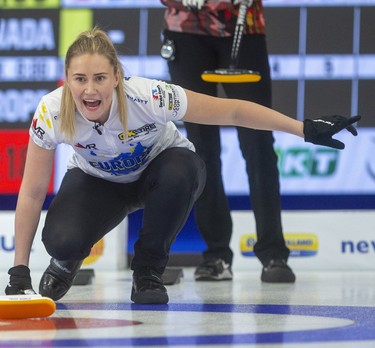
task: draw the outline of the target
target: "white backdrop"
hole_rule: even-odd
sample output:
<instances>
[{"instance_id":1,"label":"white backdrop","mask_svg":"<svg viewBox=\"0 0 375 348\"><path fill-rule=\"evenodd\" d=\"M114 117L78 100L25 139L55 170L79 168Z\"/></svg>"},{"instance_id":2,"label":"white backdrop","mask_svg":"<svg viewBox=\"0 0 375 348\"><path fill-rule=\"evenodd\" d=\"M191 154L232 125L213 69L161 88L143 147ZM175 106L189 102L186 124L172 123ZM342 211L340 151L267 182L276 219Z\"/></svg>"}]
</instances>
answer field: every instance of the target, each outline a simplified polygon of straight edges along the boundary
<instances>
[{"instance_id":1,"label":"white backdrop","mask_svg":"<svg viewBox=\"0 0 375 348\"><path fill-rule=\"evenodd\" d=\"M284 233L287 244L291 252L288 264L295 270L336 270L340 271L355 270L369 270L375 269L375 211L289 211L282 214ZM253 254L253 245L256 238L254 217L251 211L233 211L234 232L232 237L231 246L235 256L233 266L234 270L254 270L261 266L259 261Z\"/></svg>"}]
</instances>

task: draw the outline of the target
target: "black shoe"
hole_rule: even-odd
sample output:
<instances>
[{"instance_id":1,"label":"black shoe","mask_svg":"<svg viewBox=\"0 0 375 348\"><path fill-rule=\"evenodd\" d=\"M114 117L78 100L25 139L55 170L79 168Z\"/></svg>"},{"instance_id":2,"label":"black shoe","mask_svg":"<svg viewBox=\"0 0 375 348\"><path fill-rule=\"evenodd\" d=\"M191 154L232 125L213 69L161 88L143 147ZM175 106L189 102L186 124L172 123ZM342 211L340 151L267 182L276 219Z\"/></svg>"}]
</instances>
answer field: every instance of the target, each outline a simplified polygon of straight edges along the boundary
<instances>
[{"instance_id":1,"label":"black shoe","mask_svg":"<svg viewBox=\"0 0 375 348\"><path fill-rule=\"evenodd\" d=\"M196 281L213 281L228 280L232 280L233 274L231 269L231 265L220 258L211 258L207 259L196 268L194 275Z\"/></svg>"},{"instance_id":2,"label":"black shoe","mask_svg":"<svg viewBox=\"0 0 375 348\"><path fill-rule=\"evenodd\" d=\"M73 281L81 267L83 260L60 261L54 258L52 258L48 267L42 276L39 286L39 293L43 296L48 297L56 301L62 298L68 291L72 285Z\"/></svg>"},{"instance_id":3,"label":"black shoe","mask_svg":"<svg viewBox=\"0 0 375 348\"><path fill-rule=\"evenodd\" d=\"M160 274L149 268L143 268L134 271L133 276L133 280L131 296L131 300L136 303L141 304L166 304L169 300L168 296L167 291L164 285Z\"/></svg>"},{"instance_id":4,"label":"black shoe","mask_svg":"<svg viewBox=\"0 0 375 348\"><path fill-rule=\"evenodd\" d=\"M270 260L267 266L264 266L262 271L261 278L262 281L268 283L295 283L296 278L291 268L288 266L286 260L281 259Z\"/></svg>"}]
</instances>

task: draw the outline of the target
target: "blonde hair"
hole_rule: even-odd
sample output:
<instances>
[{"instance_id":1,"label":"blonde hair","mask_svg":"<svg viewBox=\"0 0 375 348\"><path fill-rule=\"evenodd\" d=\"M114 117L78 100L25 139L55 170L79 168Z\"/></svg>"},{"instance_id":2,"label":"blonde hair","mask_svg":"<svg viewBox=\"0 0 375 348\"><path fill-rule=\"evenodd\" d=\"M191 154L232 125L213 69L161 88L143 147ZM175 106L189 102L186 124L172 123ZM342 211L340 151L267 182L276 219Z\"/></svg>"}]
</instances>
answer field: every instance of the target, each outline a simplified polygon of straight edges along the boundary
<instances>
[{"instance_id":1,"label":"blonde hair","mask_svg":"<svg viewBox=\"0 0 375 348\"><path fill-rule=\"evenodd\" d=\"M96 27L91 30L82 32L70 46L68 49L65 59L65 64L64 68L66 77L72 58L86 54L98 54L107 58L114 69L114 73L119 75L119 82L116 87L116 91L118 103L118 109L120 121L122 125L125 139L127 138L128 131L126 107L126 99L124 89L124 72L115 47L106 33L98 28ZM63 88L60 111L61 125L61 131L71 142L75 134L75 117L76 107L70 90L65 82Z\"/></svg>"}]
</instances>

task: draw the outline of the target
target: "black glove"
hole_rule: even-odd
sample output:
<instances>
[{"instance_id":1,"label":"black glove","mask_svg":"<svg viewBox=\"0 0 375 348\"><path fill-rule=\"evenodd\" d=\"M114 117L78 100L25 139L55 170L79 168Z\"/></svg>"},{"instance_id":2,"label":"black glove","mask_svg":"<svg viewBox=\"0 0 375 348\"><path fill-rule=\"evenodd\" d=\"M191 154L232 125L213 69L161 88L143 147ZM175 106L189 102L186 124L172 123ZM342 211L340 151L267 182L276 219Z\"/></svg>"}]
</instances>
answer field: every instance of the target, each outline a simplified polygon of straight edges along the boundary
<instances>
[{"instance_id":1,"label":"black glove","mask_svg":"<svg viewBox=\"0 0 375 348\"><path fill-rule=\"evenodd\" d=\"M9 284L7 286L5 290L6 295L29 295L36 294L32 287L30 274L30 270L27 266L23 265L19 265L9 269L8 273L10 276Z\"/></svg>"},{"instance_id":2,"label":"black glove","mask_svg":"<svg viewBox=\"0 0 375 348\"><path fill-rule=\"evenodd\" d=\"M305 142L309 142L314 144L327 146L338 149L344 149L345 147L344 143L336 139L333 139L332 136L337 133L344 129L346 129L355 136L358 134L356 128L351 124L358 122L361 118L361 116L355 116L348 118L338 115L334 115L330 116L324 116L317 119L306 119L304 122L304 136Z\"/></svg>"}]
</instances>

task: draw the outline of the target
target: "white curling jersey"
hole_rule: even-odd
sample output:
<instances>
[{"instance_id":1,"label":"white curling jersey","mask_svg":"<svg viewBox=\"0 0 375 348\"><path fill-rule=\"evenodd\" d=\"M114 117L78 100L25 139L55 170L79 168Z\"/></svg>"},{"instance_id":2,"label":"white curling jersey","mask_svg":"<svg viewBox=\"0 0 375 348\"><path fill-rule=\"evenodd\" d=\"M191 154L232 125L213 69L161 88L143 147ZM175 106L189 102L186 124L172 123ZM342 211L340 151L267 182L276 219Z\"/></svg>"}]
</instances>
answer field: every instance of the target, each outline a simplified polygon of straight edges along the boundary
<instances>
[{"instance_id":1,"label":"white curling jersey","mask_svg":"<svg viewBox=\"0 0 375 348\"><path fill-rule=\"evenodd\" d=\"M73 141L69 142L60 131L60 106L62 91L61 87L44 96L39 104L34 116L30 129L30 135L33 141L42 148L53 150L61 143L69 144L74 148L74 153L68 164L68 168L78 167L88 174L115 182L125 183L137 180L142 172L152 160L165 149L173 147L183 147L194 151L194 146L178 130L173 122L183 119L187 108L187 100L185 92L181 87L160 81L137 77L125 78L125 92L127 99L128 129L128 137L126 141L117 111L117 98L115 90L108 120L101 126L95 128L95 122L90 121L77 111L75 116L76 120L76 131Z\"/></svg>"}]
</instances>

